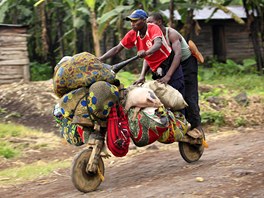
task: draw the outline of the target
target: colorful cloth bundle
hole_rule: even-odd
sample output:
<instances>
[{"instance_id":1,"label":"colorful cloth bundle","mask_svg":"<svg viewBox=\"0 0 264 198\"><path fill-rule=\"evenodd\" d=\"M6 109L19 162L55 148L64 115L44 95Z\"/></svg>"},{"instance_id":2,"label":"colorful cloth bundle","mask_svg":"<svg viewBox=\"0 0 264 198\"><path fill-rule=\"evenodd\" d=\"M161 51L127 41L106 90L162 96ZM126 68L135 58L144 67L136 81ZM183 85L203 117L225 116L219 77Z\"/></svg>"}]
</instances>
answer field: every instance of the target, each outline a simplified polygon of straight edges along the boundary
<instances>
[{"instance_id":1,"label":"colorful cloth bundle","mask_svg":"<svg viewBox=\"0 0 264 198\"><path fill-rule=\"evenodd\" d=\"M80 125L74 124L72 124L70 120L66 118L62 118L61 122L60 123L60 132L62 137L69 143L76 146L80 146L84 144L85 140L84 142L83 133L84 133L83 129Z\"/></svg>"},{"instance_id":2,"label":"colorful cloth bundle","mask_svg":"<svg viewBox=\"0 0 264 198\"><path fill-rule=\"evenodd\" d=\"M141 109L134 120L133 119L135 112L135 108L132 108L128 111L129 125L131 133L131 137L135 145L140 147L145 146L151 144L157 140L162 143L171 143L179 141L186 133L188 129L189 124L182 113L178 112L171 112L170 110L164 109L162 114L158 112L158 109L153 107L146 107L148 108Z\"/></svg>"},{"instance_id":3,"label":"colorful cloth bundle","mask_svg":"<svg viewBox=\"0 0 264 198\"><path fill-rule=\"evenodd\" d=\"M159 114L156 110L158 109L154 107L146 107L148 108L141 109L137 114L135 119L133 119L135 113L135 109L134 108L130 108L128 112L129 123L129 127L131 132L131 137L135 145L140 147L148 145L154 142L159 139L162 135L162 134L168 130L169 125L169 121L167 117L161 116ZM166 111L166 109L163 110Z\"/></svg>"},{"instance_id":4,"label":"colorful cloth bundle","mask_svg":"<svg viewBox=\"0 0 264 198\"><path fill-rule=\"evenodd\" d=\"M189 124L185 117L182 113L178 112L174 112L168 111L168 116L170 124L167 131L163 133L161 137L158 140L159 142L164 143L171 143L179 141L185 135L188 130L189 126Z\"/></svg>"},{"instance_id":5,"label":"colorful cloth bundle","mask_svg":"<svg viewBox=\"0 0 264 198\"><path fill-rule=\"evenodd\" d=\"M107 128L107 144L108 148L112 153L114 155L117 157L122 157L126 155L128 151L130 142L130 130L128 124L128 119L123 110L123 107L120 105L114 105L111 109L108 119Z\"/></svg>"},{"instance_id":6,"label":"colorful cloth bundle","mask_svg":"<svg viewBox=\"0 0 264 198\"><path fill-rule=\"evenodd\" d=\"M62 112L62 116L71 120L75 123L80 124L84 126L93 126L95 121L102 126L106 127L107 117L111 108L118 100L119 96L118 89L117 87L107 82L103 81L98 81L90 86L90 88L83 87L70 92L70 93L66 94L61 98L59 102L60 110Z\"/></svg>"},{"instance_id":7,"label":"colorful cloth bundle","mask_svg":"<svg viewBox=\"0 0 264 198\"><path fill-rule=\"evenodd\" d=\"M99 61L95 56L87 52L82 52L84 53L77 54L73 56L62 59L57 65L54 70L53 82L53 86L55 94L59 97L61 97L71 91L81 87L87 87L94 83L98 81L106 81L112 83L115 78L115 74L104 64Z\"/></svg>"}]
</instances>

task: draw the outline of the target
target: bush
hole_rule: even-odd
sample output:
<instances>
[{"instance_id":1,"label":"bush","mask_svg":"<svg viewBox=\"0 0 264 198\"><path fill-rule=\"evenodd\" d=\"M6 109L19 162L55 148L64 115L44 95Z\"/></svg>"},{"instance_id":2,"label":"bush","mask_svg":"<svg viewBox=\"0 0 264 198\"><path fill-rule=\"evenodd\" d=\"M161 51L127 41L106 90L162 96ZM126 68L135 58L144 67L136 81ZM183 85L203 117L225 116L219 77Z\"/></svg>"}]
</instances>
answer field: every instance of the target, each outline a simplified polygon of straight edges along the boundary
<instances>
[{"instance_id":1,"label":"bush","mask_svg":"<svg viewBox=\"0 0 264 198\"><path fill-rule=\"evenodd\" d=\"M253 59L246 59L242 61L242 64L239 64L234 61L230 59L227 59L226 63L221 63L216 61L216 60L213 59L208 61L207 66L212 68L213 74L219 76L219 75L224 76L230 75L245 74L252 73L256 73L256 61Z\"/></svg>"},{"instance_id":2,"label":"bush","mask_svg":"<svg viewBox=\"0 0 264 198\"><path fill-rule=\"evenodd\" d=\"M30 62L30 67L31 81L38 81L47 80L51 78L52 78L53 70L53 68L47 63L42 64L37 62L32 62L31 64Z\"/></svg>"},{"instance_id":3,"label":"bush","mask_svg":"<svg viewBox=\"0 0 264 198\"><path fill-rule=\"evenodd\" d=\"M217 126L221 126L225 123L224 119L224 115L220 112L202 112L201 115L202 120L202 124L216 124Z\"/></svg>"}]
</instances>

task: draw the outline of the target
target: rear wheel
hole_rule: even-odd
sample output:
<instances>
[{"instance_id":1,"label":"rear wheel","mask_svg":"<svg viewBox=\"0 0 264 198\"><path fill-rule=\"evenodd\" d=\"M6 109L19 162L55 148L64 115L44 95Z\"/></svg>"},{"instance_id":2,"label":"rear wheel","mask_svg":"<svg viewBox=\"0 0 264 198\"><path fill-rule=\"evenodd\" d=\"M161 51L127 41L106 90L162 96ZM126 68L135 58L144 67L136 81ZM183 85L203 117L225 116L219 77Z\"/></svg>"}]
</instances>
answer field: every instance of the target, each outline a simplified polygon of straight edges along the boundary
<instances>
[{"instance_id":1,"label":"rear wheel","mask_svg":"<svg viewBox=\"0 0 264 198\"><path fill-rule=\"evenodd\" d=\"M178 143L179 147L179 150L182 157L186 162L191 163L199 160L202 155L204 150L204 146L201 144L192 144L185 142L180 142Z\"/></svg>"},{"instance_id":2,"label":"rear wheel","mask_svg":"<svg viewBox=\"0 0 264 198\"><path fill-rule=\"evenodd\" d=\"M86 171L86 167L90 157L92 150L90 149L86 149L76 155L72 163L71 174L72 182L77 189L82 192L88 192L96 190L99 185L100 185L102 181L102 177L104 174L104 164L101 155L98 160L98 165L99 169L97 172L93 173L87 173Z\"/></svg>"}]
</instances>

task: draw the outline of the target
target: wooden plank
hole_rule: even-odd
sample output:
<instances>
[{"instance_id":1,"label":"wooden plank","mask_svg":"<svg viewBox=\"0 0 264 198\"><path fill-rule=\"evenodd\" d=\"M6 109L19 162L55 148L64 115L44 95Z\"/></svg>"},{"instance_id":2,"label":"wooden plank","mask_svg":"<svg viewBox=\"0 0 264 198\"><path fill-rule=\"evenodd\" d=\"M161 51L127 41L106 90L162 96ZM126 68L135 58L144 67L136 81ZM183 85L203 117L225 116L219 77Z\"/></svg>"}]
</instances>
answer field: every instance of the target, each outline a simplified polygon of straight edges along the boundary
<instances>
[{"instance_id":1,"label":"wooden plank","mask_svg":"<svg viewBox=\"0 0 264 198\"><path fill-rule=\"evenodd\" d=\"M5 40L3 41L8 40L12 40L12 37L14 40L21 41L19 40L23 41L27 39L27 36L20 34L22 35L16 34L9 34L3 35L5 34L0 34L0 40Z\"/></svg>"},{"instance_id":2,"label":"wooden plank","mask_svg":"<svg viewBox=\"0 0 264 198\"><path fill-rule=\"evenodd\" d=\"M8 51L4 50L6 48L1 48L0 46L0 55L2 56L15 55L19 54L20 55L24 55L24 56L28 54L27 51L22 50L18 50L16 49Z\"/></svg>"},{"instance_id":3,"label":"wooden plank","mask_svg":"<svg viewBox=\"0 0 264 198\"><path fill-rule=\"evenodd\" d=\"M29 82L30 80L30 72L28 64L27 66L26 64L23 68L23 80L24 78L25 82Z\"/></svg>"},{"instance_id":4,"label":"wooden plank","mask_svg":"<svg viewBox=\"0 0 264 198\"><path fill-rule=\"evenodd\" d=\"M28 49L24 46L22 48L21 46L19 47L15 47L17 48L12 47L8 46L10 47L1 48L1 45L0 47L0 51L4 50L4 51L8 53L8 51L13 51L15 50L24 51Z\"/></svg>"},{"instance_id":5,"label":"wooden plank","mask_svg":"<svg viewBox=\"0 0 264 198\"><path fill-rule=\"evenodd\" d=\"M15 54L5 55L1 53L0 54L0 61L7 60L22 59L28 59L28 54L26 52L22 53L17 52L19 53Z\"/></svg>"},{"instance_id":6,"label":"wooden plank","mask_svg":"<svg viewBox=\"0 0 264 198\"><path fill-rule=\"evenodd\" d=\"M1 50L1 47L0 50L0 59L2 58L3 60L4 58L7 59L13 58L14 60L16 56L20 57L24 57L26 58L28 57L28 53L27 51L23 51L19 50L9 51Z\"/></svg>"},{"instance_id":7,"label":"wooden plank","mask_svg":"<svg viewBox=\"0 0 264 198\"><path fill-rule=\"evenodd\" d=\"M23 75L24 73L24 66L0 66L0 75L8 75L6 74L11 75L16 74Z\"/></svg>"},{"instance_id":8,"label":"wooden plank","mask_svg":"<svg viewBox=\"0 0 264 198\"><path fill-rule=\"evenodd\" d=\"M19 82L23 79L21 78L17 78L19 79L5 79L1 80L0 78L0 84L8 84L16 82Z\"/></svg>"},{"instance_id":9,"label":"wooden plank","mask_svg":"<svg viewBox=\"0 0 264 198\"><path fill-rule=\"evenodd\" d=\"M27 29L24 27L0 27L0 34L5 33L7 34L12 33L23 34L27 32Z\"/></svg>"},{"instance_id":10,"label":"wooden plank","mask_svg":"<svg viewBox=\"0 0 264 198\"><path fill-rule=\"evenodd\" d=\"M15 74L17 75L0 75L0 80L4 80L17 79L23 79L23 75Z\"/></svg>"},{"instance_id":11,"label":"wooden plank","mask_svg":"<svg viewBox=\"0 0 264 198\"><path fill-rule=\"evenodd\" d=\"M28 65L29 64L29 60L27 59L18 59L16 60L8 60L0 61L0 66L3 65L3 66L10 65Z\"/></svg>"},{"instance_id":12,"label":"wooden plank","mask_svg":"<svg viewBox=\"0 0 264 198\"><path fill-rule=\"evenodd\" d=\"M0 48L2 48L2 50L6 50L4 49L7 48L13 47L15 49L22 47L27 48L27 42L21 43L23 42L8 42L10 43L7 42L5 43L0 43Z\"/></svg>"}]
</instances>

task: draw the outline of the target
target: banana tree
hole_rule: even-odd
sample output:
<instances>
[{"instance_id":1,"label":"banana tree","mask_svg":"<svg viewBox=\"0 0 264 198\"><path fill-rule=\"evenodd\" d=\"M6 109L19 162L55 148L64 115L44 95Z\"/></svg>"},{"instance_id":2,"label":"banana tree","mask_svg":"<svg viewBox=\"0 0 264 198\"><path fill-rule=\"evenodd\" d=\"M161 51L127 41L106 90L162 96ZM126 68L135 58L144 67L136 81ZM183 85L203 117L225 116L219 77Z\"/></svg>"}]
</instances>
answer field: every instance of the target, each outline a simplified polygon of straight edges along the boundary
<instances>
[{"instance_id":1,"label":"banana tree","mask_svg":"<svg viewBox=\"0 0 264 198\"><path fill-rule=\"evenodd\" d=\"M89 9L90 13L90 22L92 26L92 31L93 39L95 54L96 56L100 56L101 52L100 47L100 39L98 27L97 18L95 10L96 0L85 0L85 2Z\"/></svg>"}]
</instances>

